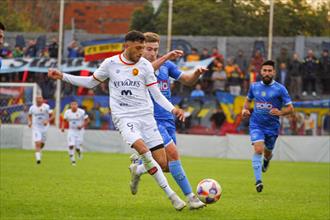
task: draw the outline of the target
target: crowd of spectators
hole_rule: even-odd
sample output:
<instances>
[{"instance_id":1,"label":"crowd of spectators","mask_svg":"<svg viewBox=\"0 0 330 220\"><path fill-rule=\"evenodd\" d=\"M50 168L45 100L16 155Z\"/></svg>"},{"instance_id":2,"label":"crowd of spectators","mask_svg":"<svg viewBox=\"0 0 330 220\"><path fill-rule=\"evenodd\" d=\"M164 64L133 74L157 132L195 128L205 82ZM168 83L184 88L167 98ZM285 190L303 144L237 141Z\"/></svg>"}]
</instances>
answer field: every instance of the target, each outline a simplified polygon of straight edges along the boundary
<instances>
[{"instance_id":1,"label":"crowd of spectators","mask_svg":"<svg viewBox=\"0 0 330 220\"><path fill-rule=\"evenodd\" d=\"M261 66L265 59L261 52L258 50L255 51L252 57L245 56L242 50L238 50L236 56L226 58L218 52L217 48L213 48L211 52L205 47L199 55L197 48L192 48L191 53L184 57L185 61L197 61L211 57L215 57L213 61L208 67L209 71L205 73L199 82L201 89L206 95L210 95L214 94L218 91L226 91L233 95L246 95L250 84L260 80L260 74ZM289 56L287 49L282 48L279 55L276 59L276 80L286 86L293 99L302 99L306 97L315 97L330 93L330 79L330 62L329 51L326 49L323 50L321 55L318 59L312 50L308 50L306 58L301 59L296 52ZM195 91L190 94L195 96Z\"/></svg>"}]
</instances>

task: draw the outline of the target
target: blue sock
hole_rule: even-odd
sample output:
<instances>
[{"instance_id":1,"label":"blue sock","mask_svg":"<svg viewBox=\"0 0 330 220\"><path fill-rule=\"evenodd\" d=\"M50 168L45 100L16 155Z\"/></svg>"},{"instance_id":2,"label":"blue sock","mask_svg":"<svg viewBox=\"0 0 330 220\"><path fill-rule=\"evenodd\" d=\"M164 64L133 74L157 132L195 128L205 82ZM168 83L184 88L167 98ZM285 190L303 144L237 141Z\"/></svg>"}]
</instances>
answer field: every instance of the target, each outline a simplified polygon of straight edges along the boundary
<instances>
[{"instance_id":1,"label":"blue sock","mask_svg":"<svg viewBox=\"0 0 330 220\"><path fill-rule=\"evenodd\" d=\"M177 161L170 161L168 165L169 165L169 170L175 180L180 187L185 196L189 194L192 193L192 189L190 184L186 176L182 166L180 160L175 160Z\"/></svg>"},{"instance_id":2,"label":"blue sock","mask_svg":"<svg viewBox=\"0 0 330 220\"><path fill-rule=\"evenodd\" d=\"M252 165L254 170L254 174L256 179L256 181L261 181L262 165L262 155L260 154L256 154L256 152L253 156L252 161Z\"/></svg>"}]
</instances>

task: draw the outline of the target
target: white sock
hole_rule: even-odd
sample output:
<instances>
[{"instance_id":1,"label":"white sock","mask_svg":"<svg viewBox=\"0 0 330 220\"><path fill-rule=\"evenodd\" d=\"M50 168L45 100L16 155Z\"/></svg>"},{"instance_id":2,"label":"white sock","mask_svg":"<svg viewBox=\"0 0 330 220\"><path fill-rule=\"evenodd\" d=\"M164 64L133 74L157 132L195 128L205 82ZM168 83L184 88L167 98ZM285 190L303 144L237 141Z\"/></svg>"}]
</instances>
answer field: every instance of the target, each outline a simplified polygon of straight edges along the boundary
<instances>
[{"instance_id":1,"label":"white sock","mask_svg":"<svg viewBox=\"0 0 330 220\"><path fill-rule=\"evenodd\" d=\"M166 178L162 170L156 161L154 160L150 151L149 151L142 155L141 154L141 158L145 167L146 171L147 169L150 175L151 174L154 178L158 184L164 191L167 195L169 198L173 193L174 195L174 192L170 187Z\"/></svg>"},{"instance_id":2,"label":"white sock","mask_svg":"<svg viewBox=\"0 0 330 220\"><path fill-rule=\"evenodd\" d=\"M145 164L140 164L137 166L137 170L136 171L138 175L142 175L146 173L147 173L147 171L144 165Z\"/></svg>"},{"instance_id":3,"label":"white sock","mask_svg":"<svg viewBox=\"0 0 330 220\"><path fill-rule=\"evenodd\" d=\"M190 193L187 195L186 196L188 200L193 199L193 198L195 195L195 194L191 192L192 193Z\"/></svg>"},{"instance_id":4,"label":"white sock","mask_svg":"<svg viewBox=\"0 0 330 220\"><path fill-rule=\"evenodd\" d=\"M69 149L69 154L71 162L75 162L75 158L74 151L75 153L74 147L73 149Z\"/></svg>"},{"instance_id":5,"label":"white sock","mask_svg":"<svg viewBox=\"0 0 330 220\"><path fill-rule=\"evenodd\" d=\"M37 161L40 161L41 159L41 152L35 152L35 157Z\"/></svg>"}]
</instances>

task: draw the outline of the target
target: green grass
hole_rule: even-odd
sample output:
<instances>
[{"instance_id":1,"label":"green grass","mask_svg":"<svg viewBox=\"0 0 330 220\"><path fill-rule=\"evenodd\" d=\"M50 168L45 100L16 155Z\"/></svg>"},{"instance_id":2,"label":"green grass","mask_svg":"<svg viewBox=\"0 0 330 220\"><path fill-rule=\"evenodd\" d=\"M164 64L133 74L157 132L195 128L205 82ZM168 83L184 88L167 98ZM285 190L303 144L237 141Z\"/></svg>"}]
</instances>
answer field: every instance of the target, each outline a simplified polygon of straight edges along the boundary
<instances>
[{"instance_id":1,"label":"green grass","mask_svg":"<svg viewBox=\"0 0 330 220\"><path fill-rule=\"evenodd\" d=\"M0 186L0 219L34 219L56 219L60 220L67 219L140 219L161 220L166 219L177 220L181 219L190 220L197 219L258 219L264 220L275 219L287 220L318 219L329 219L330 183L330 163L299 163L272 161L270 169L263 177L265 186L264 191L258 195L255 190L251 162L246 160L228 160L209 158L197 158L183 157L182 160L187 174L194 189L199 181L204 178L213 178L219 181L223 189L222 197L220 201L201 210L193 211L185 209L180 213L174 210L165 195L150 176L146 175L142 177L138 194L134 197L130 193L128 185L130 176L127 168L129 163L128 155L99 153L85 153L83 160L79 161L76 167L71 166L66 152L56 152L44 151L42 165L36 165L34 161L34 155L32 151L16 150L1 150L0 173L1 177ZM167 175L171 186L183 197L171 176Z\"/></svg>"}]
</instances>

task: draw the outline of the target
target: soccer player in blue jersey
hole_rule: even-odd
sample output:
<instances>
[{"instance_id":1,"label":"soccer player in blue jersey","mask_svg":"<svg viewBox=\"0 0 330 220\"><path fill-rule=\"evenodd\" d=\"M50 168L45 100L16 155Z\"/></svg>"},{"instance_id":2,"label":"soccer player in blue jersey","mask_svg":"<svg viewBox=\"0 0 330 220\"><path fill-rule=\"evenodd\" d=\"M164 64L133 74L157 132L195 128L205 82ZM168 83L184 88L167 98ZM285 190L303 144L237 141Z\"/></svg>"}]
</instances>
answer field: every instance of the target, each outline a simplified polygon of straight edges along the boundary
<instances>
[{"instance_id":1,"label":"soccer player in blue jersey","mask_svg":"<svg viewBox=\"0 0 330 220\"><path fill-rule=\"evenodd\" d=\"M254 147L255 152L252 159L252 164L256 181L256 188L257 192L262 192L263 188L262 177L262 172L266 172L269 165L276 140L278 136L280 127L279 116L283 116L291 114L294 110L291 99L286 88L281 84L275 81L274 82L275 72L275 63L271 59L262 64L261 73L262 80L251 85L246 99L244 105L242 112L243 117L247 118L251 115L249 128L251 141ZM254 101L254 109L252 115L248 109L253 99Z\"/></svg>"},{"instance_id":2,"label":"soccer player in blue jersey","mask_svg":"<svg viewBox=\"0 0 330 220\"><path fill-rule=\"evenodd\" d=\"M165 148L155 149L151 152L153 156L165 172L169 171L187 198L189 209L197 209L205 206L205 204L199 200L193 192L190 184L180 161L179 154L176 147L176 130L174 118L169 114L166 113L164 109L154 101L154 115L158 125L159 130L163 139ZM159 69L155 73L158 83L158 85L163 95L169 100L171 100L170 81L170 77L181 82L185 85L192 86L197 82L201 74L202 74L208 70L204 68L198 68L194 73L190 74L182 73L175 64L168 60L175 58L184 54L182 53L184 52L176 50L171 52L156 60L158 55L160 38L158 34L149 32L145 33L146 43L145 51L143 57L152 62L155 69ZM134 172L136 178L131 182L131 189L133 194L137 194L137 188L140 176L147 171L142 166L135 163L138 158L136 155L131 155L132 163L130 167L131 172ZM164 158L164 150L166 154Z\"/></svg>"}]
</instances>

